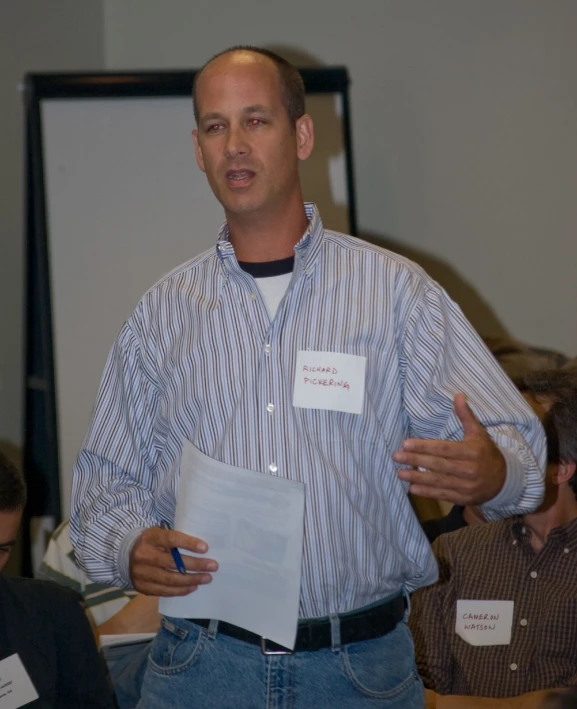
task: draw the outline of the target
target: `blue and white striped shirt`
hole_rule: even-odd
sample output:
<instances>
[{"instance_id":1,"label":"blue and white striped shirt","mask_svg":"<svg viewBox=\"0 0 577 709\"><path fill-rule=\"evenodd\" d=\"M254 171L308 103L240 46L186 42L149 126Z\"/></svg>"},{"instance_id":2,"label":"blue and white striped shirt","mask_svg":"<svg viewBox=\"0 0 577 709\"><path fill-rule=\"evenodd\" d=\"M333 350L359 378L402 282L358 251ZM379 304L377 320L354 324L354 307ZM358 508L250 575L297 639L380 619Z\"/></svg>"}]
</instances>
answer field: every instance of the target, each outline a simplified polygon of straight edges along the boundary
<instances>
[{"instance_id":1,"label":"blue and white striped shirt","mask_svg":"<svg viewBox=\"0 0 577 709\"><path fill-rule=\"evenodd\" d=\"M362 607L403 588L410 590L436 581L436 563L407 496L407 485L397 478L398 465L390 459L406 437L461 440L463 431L453 411L453 395L461 390L506 457L508 469L505 487L484 509L490 517L532 510L541 501L545 446L540 424L454 303L419 267L399 256L346 235L324 230L315 207L307 204L310 227L296 246L293 277L272 322L254 279L238 266L225 224L216 247L172 271L145 295L116 338L106 365L93 418L74 471L71 527L78 560L93 580L129 586L128 558L131 546L141 530L173 517L182 440L187 439L209 456L226 463L303 482L307 486L300 615L310 617ZM361 414L293 407L292 398L297 351L306 350L347 353L367 357L365 398Z\"/></svg>"}]
</instances>

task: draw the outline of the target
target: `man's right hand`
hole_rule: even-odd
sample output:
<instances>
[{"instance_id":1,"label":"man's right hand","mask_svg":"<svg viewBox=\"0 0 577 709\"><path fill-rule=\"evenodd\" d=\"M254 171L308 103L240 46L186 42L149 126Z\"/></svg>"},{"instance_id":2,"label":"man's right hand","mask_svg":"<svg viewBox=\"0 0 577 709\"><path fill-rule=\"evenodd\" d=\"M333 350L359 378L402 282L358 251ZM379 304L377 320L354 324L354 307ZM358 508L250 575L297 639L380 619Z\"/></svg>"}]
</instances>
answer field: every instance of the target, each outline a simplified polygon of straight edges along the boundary
<instances>
[{"instance_id":1,"label":"man's right hand","mask_svg":"<svg viewBox=\"0 0 577 709\"><path fill-rule=\"evenodd\" d=\"M142 594L157 596L183 596L195 591L199 585L208 584L213 580L210 572L217 571L218 563L211 559L194 557L183 554L182 559L188 573L184 574L177 572L170 550L175 547L198 554L205 554L209 547L204 541L177 531L153 527L143 531L133 546L130 555L129 567L130 575L134 588Z\"/></svg>"}]
</instances>

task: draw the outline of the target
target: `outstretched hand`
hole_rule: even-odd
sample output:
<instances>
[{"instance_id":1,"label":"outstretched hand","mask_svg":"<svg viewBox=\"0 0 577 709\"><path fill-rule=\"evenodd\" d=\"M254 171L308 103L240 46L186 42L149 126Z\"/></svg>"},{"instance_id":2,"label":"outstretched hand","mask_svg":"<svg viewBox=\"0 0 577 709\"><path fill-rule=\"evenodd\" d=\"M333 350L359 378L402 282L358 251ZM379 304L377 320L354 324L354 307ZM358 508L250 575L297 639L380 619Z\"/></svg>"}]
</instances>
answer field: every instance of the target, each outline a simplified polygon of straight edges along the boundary
<instances>
[{"instance_id":1,"label":"outstretched hand","mask_svg":"<svg viewBox=\"0 0 577 709\"><path fill-rule=\"evenodd\" d=\"M478 505L493 499L500 491L505 481L507 469L504 456L470 408L464 394L458 393L454 400L454 408L463 428L463 440L459 442L423 439L408 439L403 442L402 449L394 453L393 460L408 467L398 471L399 478L410 483L409 491L415 495L447 501L460 505Z\"/></svg>"}]
</instances>

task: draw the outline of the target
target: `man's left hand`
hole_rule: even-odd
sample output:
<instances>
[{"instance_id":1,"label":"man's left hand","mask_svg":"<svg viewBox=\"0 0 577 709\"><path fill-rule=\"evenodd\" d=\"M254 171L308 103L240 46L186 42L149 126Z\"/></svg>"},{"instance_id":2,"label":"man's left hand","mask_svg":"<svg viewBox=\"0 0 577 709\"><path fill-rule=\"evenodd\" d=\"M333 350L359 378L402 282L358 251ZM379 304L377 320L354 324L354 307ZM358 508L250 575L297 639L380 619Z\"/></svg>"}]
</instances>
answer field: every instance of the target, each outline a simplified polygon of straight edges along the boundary
<instances>
[{"instance_id":1,"label":"man's left hand","mask_svg":"<svg viewBox=\"0 0 577 709\"><path fill-rule=\"evenodd\" d=\"M403 442L402 450L395 452L393 459L398 463L413 467L398 471L399 478L410 483L410 492L416 495L447 501L460 505L478 505L493 499L500 491L505 481L507 469L504 456L470 408L463 393L455 395L454 405L455 412L462 425L464 433L462 442L421 439L408 439Z\"/></svg>"}]
</instances>

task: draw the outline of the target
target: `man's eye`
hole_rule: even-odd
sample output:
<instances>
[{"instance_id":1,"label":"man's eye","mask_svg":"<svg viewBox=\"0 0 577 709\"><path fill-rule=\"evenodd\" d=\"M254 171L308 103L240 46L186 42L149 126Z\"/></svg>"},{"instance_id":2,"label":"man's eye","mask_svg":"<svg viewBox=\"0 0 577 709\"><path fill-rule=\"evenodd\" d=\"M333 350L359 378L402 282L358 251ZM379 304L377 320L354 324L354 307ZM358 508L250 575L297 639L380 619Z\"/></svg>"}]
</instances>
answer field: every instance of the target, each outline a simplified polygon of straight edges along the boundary
<instances>
[{"instance_id":1,"label":"man's eye","mask_svg":"<svg viewBox=\"0 0 577 709\"><path fill-rule=\"evenodd\" d=\"M221 126L218 124L214 124L207 127L207 132L217 132L220 128Z\"/></svg>"},{"instance_id":2,"label":"man's eye","mask_svg":"<svg viewBox=\"0 0 577 709\"><path fill-rule=\"evenodd\" d=\"M260 125L264 123L265 122L261 119L255 118L249 120L249 124L251 127L255 127Z\"/></svg>"}]
</instances>

